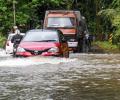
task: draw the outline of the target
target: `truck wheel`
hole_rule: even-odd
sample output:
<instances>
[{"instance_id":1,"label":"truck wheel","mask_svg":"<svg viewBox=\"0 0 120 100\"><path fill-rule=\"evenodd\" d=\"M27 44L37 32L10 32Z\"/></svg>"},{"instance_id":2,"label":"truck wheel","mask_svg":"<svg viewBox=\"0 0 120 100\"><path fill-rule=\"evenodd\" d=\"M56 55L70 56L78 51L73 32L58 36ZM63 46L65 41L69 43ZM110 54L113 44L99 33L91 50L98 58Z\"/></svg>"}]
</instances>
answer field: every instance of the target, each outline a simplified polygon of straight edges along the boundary
<instances>
[{"instance_id":1,"label":"truck wheel","mask_svg":"<svg viewBox=\"0 0 120 100\"><path fill-rule=\"evenodd\" d=\"M87 39L84 44L84 52L87 53L91 50L91 46L89 41Z\"/></svg>"},{"instance_id":2,"label":"truck wheel","mask_svg":"<svg viewBox=\"0 0 120 100\"><path fill-rule=\"evenodd\" d=\"M83 52L83 45L81 44L77 46L77 52L79 53Z\"/></svg>"},{"instance_id":3,"label":"truck wheel","mask_svg":"<svg viewBox=\"0 0 120 100\"><path fill-rule=\"evenodd\" d=\"M77 52L79 53L83 52L84 46L84 40L81 38L79 39L78 40Z\"/></svg>"}]
</instances>

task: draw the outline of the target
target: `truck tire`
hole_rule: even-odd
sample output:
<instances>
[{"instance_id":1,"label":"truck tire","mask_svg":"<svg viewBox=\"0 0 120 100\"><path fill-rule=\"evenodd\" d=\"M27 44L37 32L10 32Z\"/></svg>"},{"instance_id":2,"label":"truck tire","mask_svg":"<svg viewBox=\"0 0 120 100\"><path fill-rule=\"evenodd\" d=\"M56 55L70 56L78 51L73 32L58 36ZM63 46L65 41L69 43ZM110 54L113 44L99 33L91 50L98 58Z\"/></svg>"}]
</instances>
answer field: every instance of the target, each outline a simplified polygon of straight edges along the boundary
<instances>
[{"instance_id":1,"label":"truck tire","mask_svg":"<svg viewBox=\"0 0 120 100\"><path fill-rule=\"evenodd\" d=\"M88 53L91 49L91 44L89 40L84 40L83 46L84 44L83 48L84 46L83 50L84 48L83 52Z\"/></svg>"},{"instance_id":2,"label":"truck tire","mask_svg":"<svg viewBox=\"0 0 120 100\"><path fill-rule=\"evenodd\" d=\"M83 52L83 39L79 39L78 42L77 51L78 53Z\"/></svg>"}]
</instances>

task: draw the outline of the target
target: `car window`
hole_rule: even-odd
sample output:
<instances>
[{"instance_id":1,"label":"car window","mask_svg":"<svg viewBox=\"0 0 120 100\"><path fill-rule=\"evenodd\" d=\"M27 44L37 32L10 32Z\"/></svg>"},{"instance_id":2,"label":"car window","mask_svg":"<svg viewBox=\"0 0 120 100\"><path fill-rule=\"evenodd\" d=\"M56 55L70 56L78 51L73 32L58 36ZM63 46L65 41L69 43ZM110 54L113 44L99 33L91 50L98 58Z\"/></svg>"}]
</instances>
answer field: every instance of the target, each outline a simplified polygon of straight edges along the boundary
<instances>
[{"instance_id":1,"label":"car window","mask_svg":"<svg viewBox=\"0 0 120 100\"><path fill-rule=\"evenodd\" d=\"M49 41L47 42L51 41L51 42L55 41L55 42L59 40L58 37L57 32L50 32L44 31L46 32L42 31L44 32L41 31L39 32L28 32L25 36L22 41L27 41L40 42L45 41L45 42Z\"/></svg>"}]
</instances>

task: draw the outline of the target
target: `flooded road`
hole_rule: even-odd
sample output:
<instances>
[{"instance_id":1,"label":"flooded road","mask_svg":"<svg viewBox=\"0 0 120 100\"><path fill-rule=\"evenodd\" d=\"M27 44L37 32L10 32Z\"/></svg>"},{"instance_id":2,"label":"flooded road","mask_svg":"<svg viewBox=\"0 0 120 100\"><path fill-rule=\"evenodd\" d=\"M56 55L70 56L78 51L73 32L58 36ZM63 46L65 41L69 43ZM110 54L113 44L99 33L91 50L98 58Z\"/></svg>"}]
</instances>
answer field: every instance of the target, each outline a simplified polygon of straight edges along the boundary
<instances>
[{"instance_id":1,"label":"flooded road","mask_svg":"<svg viewBox=\"0 0 120 100\"><path fill-rule=\"evenodd\" d=\"M43 57L37 56L39 57L23 58L13 58L9 55L6 55L3 50L0 50L0 100L120 100L120 54L70 54L70 59L62 58L47 57Z\"/></svg>"}]
</instances>

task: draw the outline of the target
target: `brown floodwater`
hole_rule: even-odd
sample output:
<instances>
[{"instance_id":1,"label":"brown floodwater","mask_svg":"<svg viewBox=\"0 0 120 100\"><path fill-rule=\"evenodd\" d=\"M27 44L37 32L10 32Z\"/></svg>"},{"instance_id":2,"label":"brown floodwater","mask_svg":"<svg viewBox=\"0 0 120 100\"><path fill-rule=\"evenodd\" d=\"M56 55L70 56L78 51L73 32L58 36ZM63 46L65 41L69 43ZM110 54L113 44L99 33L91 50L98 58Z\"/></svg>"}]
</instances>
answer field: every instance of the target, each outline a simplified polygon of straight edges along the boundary
<instances>
[{"instance_id":1,"label":"brown floodwater","mask_svg":"<svg viewBox=\"0 0 120 100\"><path fill-rule=\"evenodd\" d=\"M13 58L9 55L5 55L4 51L0 51L0 100L119 100L120 96L120 54L72 54L71 52L69 60L65 58L47 57L43 57L37 56L39 57L23 58Z\"/></svg>"}]
</instances>

